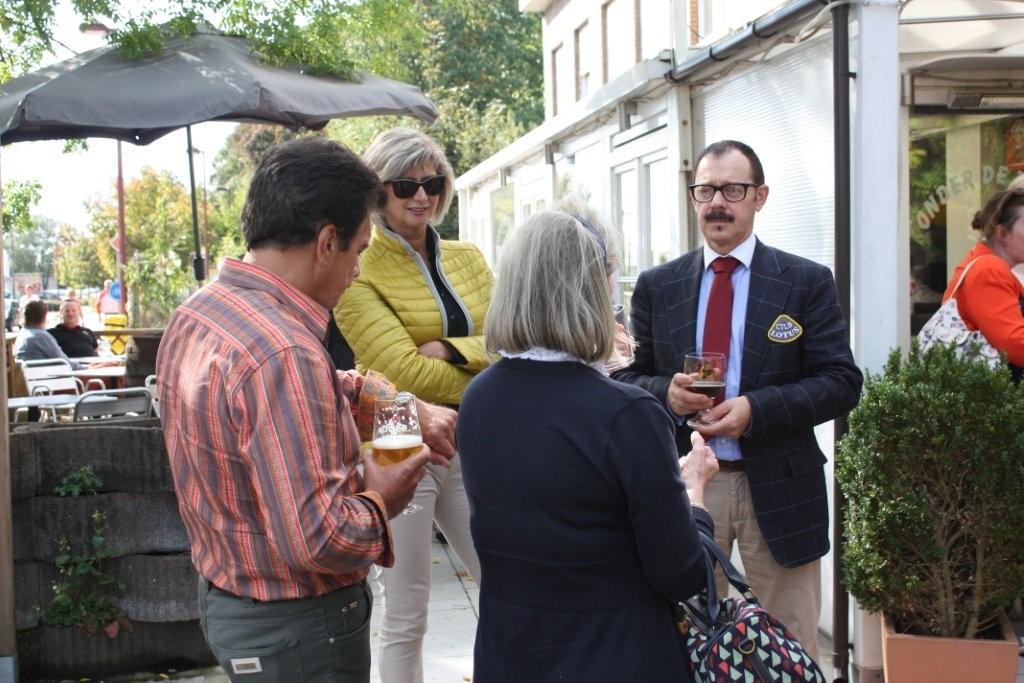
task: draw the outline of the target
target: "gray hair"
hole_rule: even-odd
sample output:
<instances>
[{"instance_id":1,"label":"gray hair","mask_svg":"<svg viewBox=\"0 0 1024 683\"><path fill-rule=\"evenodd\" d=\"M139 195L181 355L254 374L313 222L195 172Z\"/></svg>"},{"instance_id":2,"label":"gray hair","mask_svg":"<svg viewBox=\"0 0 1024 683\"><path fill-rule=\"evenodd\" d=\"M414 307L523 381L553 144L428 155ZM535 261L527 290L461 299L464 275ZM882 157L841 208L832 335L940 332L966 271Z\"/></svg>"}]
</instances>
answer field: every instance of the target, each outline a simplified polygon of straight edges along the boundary
<instances>
[{"instance_id":1,"label":"gray hair","mask_svg":"<svg viewBox=\"0 0 1024 683\"><path fill-rule=\"evenodd\" d=\"M600 236L586 227L579 219L562 211L544 211L530 217L519 229L515 230L503 248L500 271L485 324L485 337L488 350L518 353L537 346L568 353L586 362L604 361L612 354L615 329L608 279L610 273L607 246L602 244Z\"/></svg>"},{"instance_id":2,"label":"gray hair","mask_svg":"<svg viewBox=\"0 0 1024 683\"><path fill-rule=\"evenodd\" d=\"M436 210L430 218L434 224L442 221L450 206L453 198L454 172L441 147L431 138L422 132L402 127L397 127L379 133L372 141L364 153L363 159L377 174L383 183L402 178L411 170L427 165L433 166L437 174L445 176L445 186L439 198ZM377 212L379 222L382 209Z\"/></svg>"},{"instance_id":3,"label":"gray hair","mask_svg":"<svg viewBox=\"0 0 1024 683\"><path fill-rule=\"evenodd\" d=\"M619 239L617 231L611 228L599 213L578 194L573 193L565 196L555 203L551 210L564 212L585 222L603 243L608 257L608 276L611 277L620 267Z\"/></svg>"}]
</instances>

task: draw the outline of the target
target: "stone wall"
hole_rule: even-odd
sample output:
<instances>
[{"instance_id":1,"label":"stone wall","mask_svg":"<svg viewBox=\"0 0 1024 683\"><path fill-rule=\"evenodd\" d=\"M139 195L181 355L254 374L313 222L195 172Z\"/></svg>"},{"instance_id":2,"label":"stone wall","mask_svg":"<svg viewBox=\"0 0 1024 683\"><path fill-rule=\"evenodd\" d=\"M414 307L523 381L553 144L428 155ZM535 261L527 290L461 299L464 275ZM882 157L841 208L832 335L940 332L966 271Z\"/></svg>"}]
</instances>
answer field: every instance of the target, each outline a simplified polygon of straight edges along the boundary
<instances>
[{"instance_id":1,"label":"stone wall","mask_svg":"<svg viewBox=\"0 0 1024 683\"><path fill-rule=\"evenodd\" d=\"M87 425L80 423L22 427L11 434L11 447L18 663L24 679L96 677L124 671L158 668L161 662L189 660L201 665L214 662L199 629L196 599L197 577L190 561L188 539L178 513L159 421L135 418ZM67 537L75 546L91 538L91 514L98 510L106 514L107 531L105 547L114 553L106 568L127 584L118 604L132 622L133 629L113 639L44 623L57 573L53 563L59 538ZM59 497L52 492L65 476L89 464L104 483L98 495Z\"/></svg>"}]
</instances>

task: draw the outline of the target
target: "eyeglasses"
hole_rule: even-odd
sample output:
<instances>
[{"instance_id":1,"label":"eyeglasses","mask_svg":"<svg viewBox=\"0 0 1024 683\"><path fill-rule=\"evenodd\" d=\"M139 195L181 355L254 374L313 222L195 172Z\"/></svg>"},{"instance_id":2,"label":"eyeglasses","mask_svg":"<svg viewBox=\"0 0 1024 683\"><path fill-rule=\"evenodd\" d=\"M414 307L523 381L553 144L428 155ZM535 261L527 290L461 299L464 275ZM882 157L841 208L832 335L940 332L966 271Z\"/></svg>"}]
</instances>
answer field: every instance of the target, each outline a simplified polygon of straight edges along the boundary
<instances>
[{"instance_id":1,"label":"eyeglasses","mask_svg":"<svg viewBox=\"0 0 1024 683\"><path fill-rule=\"evenodd\" d=\"M756 183L730 183L719 186L707 184L697 184L689 186L691 198L696 202L701 203L706 203L712 201L716 192L721 192L724 199L729 202L738 202L743 200L746 196L748 188L761 186Z\"/></svg>"},{"instance_id":2,"label":"eyeglasses","mask_svg":"<svg viewBox=\"0 0 1024 683\"><path fill-rule=\"evenodd\" d=\"M408 199L414 196L418 191L418 189L422 187L428 196L437 196L441 194L445 188L447 178L443 175L437 175L418 181L410 179L395 179L386 182L390 185L395 196L400 199Z\"/></svg>"}]
</instances>

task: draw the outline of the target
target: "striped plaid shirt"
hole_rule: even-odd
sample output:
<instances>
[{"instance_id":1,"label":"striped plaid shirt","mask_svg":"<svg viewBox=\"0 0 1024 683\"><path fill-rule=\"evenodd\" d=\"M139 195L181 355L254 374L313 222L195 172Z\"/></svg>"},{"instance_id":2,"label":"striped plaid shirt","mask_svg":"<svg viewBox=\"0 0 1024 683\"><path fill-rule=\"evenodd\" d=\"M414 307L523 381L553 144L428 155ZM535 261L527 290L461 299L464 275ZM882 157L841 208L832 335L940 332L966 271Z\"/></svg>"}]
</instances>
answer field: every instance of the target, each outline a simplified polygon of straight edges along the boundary
<instances>
[{"instance_id":1,"label":"striped plaid shirt","mask_svg":"<svg viewBox=\"0 0 1024 683\"><path fill-rule=\"evenodd\" d=\"M361 439L353 413L359 396L372 396L375 380L335 370L324 346L329 312L313 300L264 269L236 260L227 260L218 280L204 287L179 307L166 328L157 358L158 387L165 438L181 515L191 541L193 564L211 583L236 595L263 600L298 598L322 594L363 580L373 562L390 567L394 559L384 503L376 492L366 491L356 467Z\"/></svg>"}]
</instances>

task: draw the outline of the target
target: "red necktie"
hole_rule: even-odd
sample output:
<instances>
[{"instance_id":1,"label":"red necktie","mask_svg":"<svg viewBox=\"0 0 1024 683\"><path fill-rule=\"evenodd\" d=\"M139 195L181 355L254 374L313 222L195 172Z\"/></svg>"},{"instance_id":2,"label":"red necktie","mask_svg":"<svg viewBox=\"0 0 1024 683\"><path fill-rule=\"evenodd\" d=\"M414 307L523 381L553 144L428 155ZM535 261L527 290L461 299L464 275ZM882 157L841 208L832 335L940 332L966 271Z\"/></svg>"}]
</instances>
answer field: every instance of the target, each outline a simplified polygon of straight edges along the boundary
<instances>
[{"instance_id":1,"label":"red necktie","mask_svg":"<svg viewBox=\"0 0 1024 683\"><path fill-rule=\"evenodd\" d=\"M732 273L741 263L738 259L731 257L717 257L710 264L714 274L706 311L702 350L707 353L712 352L722 353L728 360L731 332L733 289L731 278ZM723 392L715 400L716 404L722 401Z\"/></svg>"}]
</instances>

